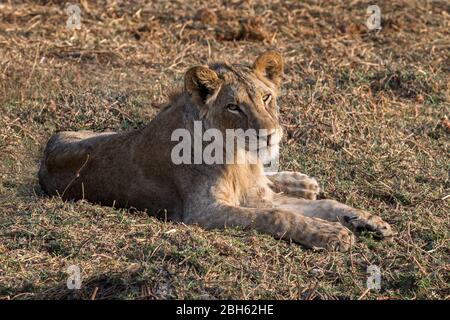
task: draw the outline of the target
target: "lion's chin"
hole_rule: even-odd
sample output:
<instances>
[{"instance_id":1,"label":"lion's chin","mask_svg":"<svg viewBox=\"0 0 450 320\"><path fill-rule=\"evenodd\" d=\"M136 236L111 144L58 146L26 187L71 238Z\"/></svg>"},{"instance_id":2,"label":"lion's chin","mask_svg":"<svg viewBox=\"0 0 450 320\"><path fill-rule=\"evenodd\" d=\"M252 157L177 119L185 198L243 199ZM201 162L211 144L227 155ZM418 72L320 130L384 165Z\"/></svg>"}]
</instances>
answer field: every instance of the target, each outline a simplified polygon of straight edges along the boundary
<instances>
[{"instance_id":1,"label":"lion's chin","mask_svg":"<svg viewBox=\"0 0 450 320\"><path fill-rule=\"evenodd\" d=\"M275 145L271 145L268 147L259 148L258 151L258 159L264 164L270 163L271 162L277 159L279 155L279 148L280 150L279 144L273 144Z\"/></svg>"},{"instance_id":2,"label":"lion's chin","mask_svg":"<svg viewBox=\"0 0 450 320\"><path fill-rule=\"evenodd\" d=\"M270 155L268 159L267 158L267 162L270 162L276 160L278 158L279 154L280 147L279 144L275 144L275 145L269 147L270 151Z\"/></svg>"}]
</instances>

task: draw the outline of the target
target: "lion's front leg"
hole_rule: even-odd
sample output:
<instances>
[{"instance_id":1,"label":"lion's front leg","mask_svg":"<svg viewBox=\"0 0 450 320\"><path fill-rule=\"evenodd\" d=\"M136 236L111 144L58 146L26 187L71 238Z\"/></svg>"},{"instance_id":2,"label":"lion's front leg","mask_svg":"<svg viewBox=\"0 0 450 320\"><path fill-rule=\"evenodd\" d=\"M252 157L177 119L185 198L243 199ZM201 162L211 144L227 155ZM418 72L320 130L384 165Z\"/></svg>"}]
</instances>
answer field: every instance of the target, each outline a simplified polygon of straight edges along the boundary
<instances>
[{"instance_id":1,"label":"lion's front leg","mask_svg":"<svg viewBox=\"0 0 450 320\"><path fill-rule=\"evenodd\" d=\"M319 184L316 179L303 174L296 172L292 172L285 171L272 174L266 174L266 177L272 182L269 184L273 191L278 193L282 193L296 197L312 200L316 200L318 195L321 191Z\"/></svg>"},{"instance_id":2,"label":"lion's front leg","mask_svg":"<svg viewBox=\"0 0 450 320\"><path fill-rule=\"evenodd\" d=\"M338 202L334 200L318 200L314 201L290 197L283 195L276 195L273 202L274 207L284 210L289 210L298 214L321 219L332 222L338 222L356 233L360 233L363 231L368 231L373 232L380 237L386 237L394 235L394 232L389 224L384 221L379 217L371 214L363 210L354 208Z\"/></svg>"},{"instance_id":3,"label":"lion's front leg","mask_svg":"<svg viewBox=\"0 0 450 320\"><path fill-rule=\"evenodd\" d=\"M246 228L251 228L264 233L280 238L293 241L312 248L324 248L330 250L348 251L355 241L353 234L339 223L328 222L320 219L299 215L290 211L270 208L253 208L234 206L221 202L215 202L203 208L199 208L196 203L189 205L184 215L184 222L190 224L198 224L206 229L217 228L234 227L238 226Z\"/></svg>"}]
</instances>

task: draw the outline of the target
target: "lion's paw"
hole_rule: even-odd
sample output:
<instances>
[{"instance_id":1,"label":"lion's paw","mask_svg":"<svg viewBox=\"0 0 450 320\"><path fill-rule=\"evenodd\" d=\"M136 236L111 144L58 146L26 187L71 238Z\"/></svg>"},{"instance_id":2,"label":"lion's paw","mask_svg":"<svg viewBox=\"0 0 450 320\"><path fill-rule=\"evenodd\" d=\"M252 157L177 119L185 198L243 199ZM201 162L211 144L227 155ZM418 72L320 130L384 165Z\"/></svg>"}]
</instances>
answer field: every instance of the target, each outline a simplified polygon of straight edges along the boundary
<instances>
[{"instance_id":1,"label":"lion's paw","mask_svg":"<svg viewBox=\"0 0 450 320\"><path fill-rule=\"evenodd\" d=\"M286 194L301 198L312 200L316 200L318 195L321 191L319 184L316 179L300 173L296 172L280 172L267 176L271 182L271 188L276 192L282 192Z\"/></svg>"}]
</instances>

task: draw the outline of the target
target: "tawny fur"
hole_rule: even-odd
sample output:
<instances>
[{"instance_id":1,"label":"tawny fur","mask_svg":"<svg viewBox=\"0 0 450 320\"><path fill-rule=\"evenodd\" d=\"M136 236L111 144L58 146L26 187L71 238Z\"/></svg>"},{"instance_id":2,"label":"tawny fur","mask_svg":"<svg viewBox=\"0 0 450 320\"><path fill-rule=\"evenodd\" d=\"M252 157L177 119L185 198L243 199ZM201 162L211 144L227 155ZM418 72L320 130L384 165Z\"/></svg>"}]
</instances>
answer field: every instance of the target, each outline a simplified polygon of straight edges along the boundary
<instances>
[{"instance_id":1,"label":"tawny fur","mask_svg":"<svg viewBox=\"0 0 450 320\"><path fill-rule=\"evenodd\" d=\"M176 129L185 128L192 132L194 120L202 121L204 128L215 128L224 133L226 129L266 129L273 132L280 129L276 101L283 68L283 60L277 52L266 52L257 58L252 67L224 63L192 68L185 74L185 90L173 97L166 107L143 129L122 133L61 132L52 136L46 147L39 173L40 184L49 195L60 195L64 199L83 199L104 205L119 207L133 207L161 217L192 224L198 224L206 228L220 228L238 226L253 228L280 238L289 239L309 247L317 247L343 251L348 250L355 241L352 231L371 230L384 237L392 234L390 226L379 218L361 210L355 209L331 200L316 200L319 187L316 180L297 172L282 172L265 177L261 163L253 164L185 164L175 165L171 160L171 150L179 142L171 141L171 134ZM230 112L227 108L231 103L240 107L240 114ZM269 94L272 99L263 100Z\"/></svg>"}]
</instances>

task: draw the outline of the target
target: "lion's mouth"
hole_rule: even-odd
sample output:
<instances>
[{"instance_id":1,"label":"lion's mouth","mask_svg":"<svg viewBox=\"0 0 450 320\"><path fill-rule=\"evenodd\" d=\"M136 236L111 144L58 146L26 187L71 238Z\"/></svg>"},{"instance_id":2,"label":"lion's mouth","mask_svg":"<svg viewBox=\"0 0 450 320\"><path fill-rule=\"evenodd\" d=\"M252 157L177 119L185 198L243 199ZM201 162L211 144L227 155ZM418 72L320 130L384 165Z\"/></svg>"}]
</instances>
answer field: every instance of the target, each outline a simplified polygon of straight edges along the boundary
<instances>
[{"instance_id":1,"label":"lion's mouth","mask_svg":"<svg viewBox=\"0 0 450 320\"><path fill-rule=\"evenodd\" d=\"M256 163L258 162L267 163L277 159L279 153L280 143L282 136L281 130L273 129L271 130L262 130L259 132L251 134L241 131L241 134L233 137L233 142L230 146L227 139L226 151L227 155L231 148L230 154L233 155L236 151L239 159L239 163L243 162L245 158L250 163ZM239 150L244 151L242 154ZM261 132L265 133L267 134L261 134Z\"/></svg>"},{"instance_id":2,"label":"lion's mouth","mask_svg":"<svg viewBox=\"0 0 450 320\"><path fill-rule=\"evenodd\" d=\"M246 150L249 151L262 151L273 148L279 148L279 145L281 141L282 135L282 133L280 129L276 129L272 130L268 130L268 134L265 134L259 135L254 139L253 143L246 141Z\"/></svg>"}]
</instances>

